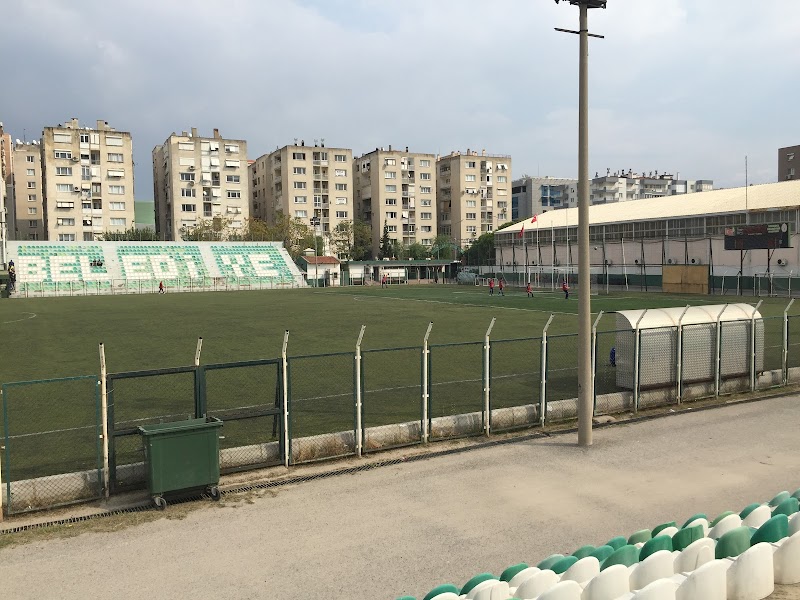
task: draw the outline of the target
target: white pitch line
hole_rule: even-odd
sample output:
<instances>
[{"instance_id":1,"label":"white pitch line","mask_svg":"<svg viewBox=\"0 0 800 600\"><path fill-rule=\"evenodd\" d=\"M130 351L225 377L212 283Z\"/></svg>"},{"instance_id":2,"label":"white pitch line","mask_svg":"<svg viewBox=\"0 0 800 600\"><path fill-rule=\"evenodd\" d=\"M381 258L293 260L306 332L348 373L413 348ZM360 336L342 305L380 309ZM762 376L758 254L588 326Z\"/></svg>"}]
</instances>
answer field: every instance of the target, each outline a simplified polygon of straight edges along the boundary
<instances>
[{"instance_id":1,"label":"white pitch line","mask_svg":"<svg viewBox=\"0 0 800 600\"><path fill-rule=\"evenodd\" d=\"M575 316L577 313L556 311L503 306L495 305L483 305L477 304L424 299L383 296L370 296L362 296L361 298L388 299L406 301L422 302L440 304L444 304L458 306L466 306L482 308L510 310L526 312L537 312L549 314L559 314Z\"/></svg>"},{"instance_id":2,"label":"white pitch line","mask_svg":"<svg viewBox=\"0 0 800 600\"><path fill-rule=\"evenodd\" d=\"M11 323L20 322L25 320L29 320L37 317L37 314L28 312L21 313L24 314L30 315L30 316L18 319L1 322L4 324L8 324Z\"/></svg>"}]
</instances>

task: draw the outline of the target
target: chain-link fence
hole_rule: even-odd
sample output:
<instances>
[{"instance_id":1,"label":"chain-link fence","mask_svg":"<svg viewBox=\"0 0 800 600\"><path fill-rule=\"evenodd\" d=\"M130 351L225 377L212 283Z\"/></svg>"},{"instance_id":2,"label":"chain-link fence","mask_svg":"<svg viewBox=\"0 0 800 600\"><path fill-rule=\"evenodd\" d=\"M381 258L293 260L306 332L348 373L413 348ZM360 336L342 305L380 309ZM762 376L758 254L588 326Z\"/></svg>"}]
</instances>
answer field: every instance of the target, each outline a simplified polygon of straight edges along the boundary
<instances>
[{"instance_id":1,"label":"chain-link fence","mask_svg":"<svg viewBox=\"0 0 800 600\"><path fill-rule=\"evenodd\" d=\"M595 347L595 414L607 414L619 411L621 402L612 395L621 392L617 380L616 354L617 338L617 331L603 331L597 333Z\"/></svg>"},{"instance_id":2,"label":"chain-link fence","mask_svg":"<svg viewBox=\"0 0 800 600\"><path fill-rule=\"evenodd\" d=\"M681 357L681 367L680 382L681 386L680 401L695 400L714 394L714 387L717 359L716 361L717 352L716 345L717 331L715 323L703 323L682 326Z\"/></svg>"},{"instance_id":3,"label":"chain-link fence","mask_svg":"<svg viewBox=\"0 0 800 600\"><path fill-rule=\"evenodd\" d=\"M355 353L336 353L290 358L288 362L288 374L290 455L293 464L351 454L355 453Z\"/></svg>"},{"instance_id":4,"label":"chain-link fence","mask_svg":"<svg viewBox=\"0 0 800 600\"><path fill-rule=\"evenodd\" d=\"M2 479L6 486L7 510L8 514L64 505L102 496L103 487L101 474L102 458L99 379L95 376L76 377L2 384L2 397L4 426Z\"/></svg>"},{"instance_id":5,"label":"chain-link fence","mask_svg":"<svg viewBox=\"0 0 800 600\"><path fill-rule=\"evenodd\" d=\"M787 361L787 370L788 368L787 378L789 383L795 383L800 382L800 315L788 317Z\"/></svg>"},{"instance_id":6,"label":"chain-link fence","mask_svg":"<svg viewBox=\"0 0 800 600\"><path fill-rule=\"evenodd\" d=\"M429 396L430 439L456 438L480 433L484 427L484 402L483 389L484 385L483 362L483 342L471 342L467 343L430 345Z\"/></svg>"},{"instance_id":7,"label":"chain-link fence","mask_svg":"<svg viewBox=\"0 0 800 600\"><path fill-rule=\"evenodd\" d=\"M491 431L506 431L530 426L540 421L539 408L541 381L541 338L492 341L490 359Z\"/></svg>"},{"instance_id":8,"label":"chain-link fence","mask_svg":"<svg viewBox=\"0 0 800 600\"><path fill-rule=\"evenodd\" d=\"M763 367L756 372L764 374L758 381L758 388L764 389L783 385L783 373L784 321L783 316L763 317ZM755 338L758 342L758 331Z\"/></svg>"},{"instance_id":9,"label":"chain-link fence","mask_svg":"<svg viewBox=\"0 0 800 600\"><path fill-rule=\"evenodd\" d=\"M574 334L552 335L547 336L546 377L545 393L546 405L546 422L575 418L577 414L578 382L578 336Z\"/></svg>"},{"instance_id":10,"label":"chain-link fence","mask_svg":"<svg viewBox=\"0 0 800 600\"><path fill-rule=\"evenodd\" d=\"M369 350L362 351L362 426L364 433L364 452L419 443L422 441L421 348L416 347L393 349Z\"/></svg>"},{"instance_id":11,"label":"chain-link fence","mask_svg":"<svg viewBox=\"0 0 800 600\"><path fill-rule=\"evenodd\" d=\"M751 320L734 320L720 323L720 378L721 382L732 379L750 378L751 368ZM759 355L757 348L757 356Z\"/></svg>"},{"instance_id":12,"label":"chain-link fence","mask_svg":"<svg viewBox=\"0 0 800 600\"><path fill-rule=\"evenodd\" d=\"M204 365L200 370L202 412L223 421L222 437L220 441L221 467L224 472L282 463L283 404L282 383L279 360L257 360L247 362Z\"/></svg>"}]
</instances>

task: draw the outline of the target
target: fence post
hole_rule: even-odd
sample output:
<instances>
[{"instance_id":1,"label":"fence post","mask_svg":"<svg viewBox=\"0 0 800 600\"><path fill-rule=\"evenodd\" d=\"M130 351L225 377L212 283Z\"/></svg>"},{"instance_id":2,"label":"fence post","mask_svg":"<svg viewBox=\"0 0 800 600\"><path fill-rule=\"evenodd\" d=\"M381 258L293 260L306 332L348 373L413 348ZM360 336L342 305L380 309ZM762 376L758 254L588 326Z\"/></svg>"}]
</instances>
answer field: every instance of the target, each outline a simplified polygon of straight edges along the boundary
<instances>
[{"instance_id":1,"label":"fence post","mask_svg":"<svg viewBox=\"0 0 800 600\"><path fill-rule=\"evenodd\" d=\"M546 398L547 376L547 332L551 323L554 318L554 314L551 314L543 329L541 342L540 393L540 426L544 427L546 423Z\"/></svg>"},{"instance_id":2,"label":"fence post","mask_svg":"<svg viewBox=\"0 0 800 600\"><path fill-rule=\"evenodd\" d=\"M194 374L195 380L195 418L205 418L207 413L207 405L205 391L205 374L200 367L200 360L202 345L202 337L198 337L194 362L195 370Z\"/></svg>"},{"instance_id":3,"label":"fence post","mask_svg":"<svg viewBox=\"0 0 800 600\"><path fill-rule=\"evenodd\" d=\"M2 522L5 514L3 500L2 466L2 455L7 452L7 429L4 424L4 433L3 440L5 443L0 449L3 452L0 452L0 522ZM5 422L6 401L4 391L6 387L0 383L0 399L4 414L4 422ZM6 493L6 503L10 503L10 493Z\"/></svg>"},{"instance_id":4,"label":"fence post","mask_svg":"<svg viewBox=\"0 0 800 600\"><path fill-rule=\"evenodd\" d=\"M601 310L598 315L593 324L592 329L591 363L592 365L592 395L593 413L596 408L596 386L597 364L597 327L604 313L605 312Z\"/></svg>"},{"instance_id":5,"label":"fence post","mask_svg":"<svg viewBox=\"0 0 800 600\"><path fill-rule=\"evenodd\" d=\"M288 468L290 462L289 423L288 413L289 409L288 378L288 365L287 350L289 334L289 330L285 330L281 356L282 402L283 436L283 454L284 466Z\"/></svg>"},{"instance_id":6,"label":"fence post","mask_svg":"<svg viewBox=\"0 0 800 600\"><path fill-rule=\"evenodd\" d=\"M484 383L484 431L487 437L491 432L491 402L490 395L491 373L491 356L490 335L496 320L493 316L485 335L484 348L484 363L483 367Z\"/></svg>"},{"instance_id":7,"label":"fence post","mask_svg":"<svg viewBox=\"0 0 800 600\"><path fill-rule=\"evenodd\" d=\"M107 380L107 369L104 348L104 343L99 343L100 367L101 403L102 438L103 482L104 497L107 499L110 493L109 484L109 458L108 413Z\"/></svg>"},{"instance_id":8,"label":"fence post","mask_svg":"<svg viewBox=\"0 0 800 600\"><path fill-rule=\"evenodd\" d=\"M756 388L756 349L755 330L756 314L758 310L763 302L763 300L759 300L753 311L751 318L751 338L750 349L751 353L750 360L750 391L754 392Z\"/></svg>"},{"instance_id":9,"label":"fence post","mask_svg":"<svg viewBox=\"0 0 800 600\"><path fill-rule=\"evenodd\" d=\"M640 323L649 309L644 309L637 321L635 325L635 331L634 366L634 373L633 392L634 396L633 400L634 408L634 413L638 413L640 396L640 378L641 374L640 370L641 348L641 336Z\"/></svg>"},{"instance_id":10,"label":"fence post","mask_svg":"<svg viewBox=\"0 0 800 600\"><path fill-rule=\"evenodd\" d=\"M716 320L716 349L715 372L715 397L718 397L720 393L721 365L721 317L729 305L725 304L718 314Z\"/></svg>"},{"instance_id":11,"label":"fence post","mask_svg":"<svg viewBox=\"0 0 800 600\"><path fill-rule=\"evenodd\" d=\"M355 434L356 455L362 457L362 444L363 446L362 433L362 362L361 345L366 326L362 324L356 345L355 356Z\"/></svg>"},{"instance_id":12,"label":"fence post","mask_svg":"<svg viewBox=\"0 0 800 600\"><path fill-rule=\"evenodd\" d=\"M429 384L429 358L430 352L428 342L429 337L432 328L433 322L430 321L424 337L422 357L422 416L421 431L423 444L427 444L429 439L429 423L428 412L430 395Z\"/></svg>"},{"instance_id":13,"label":"fence post","mask_svg":"<svg viewBox=\"0 0 800 600\"><path fill-rule=\"evenodd\" d=\"M789 331L788 312L795 300L792 298L786 307L783 314L783 336L782 343L783 347L782 362L782 382L784 386L788 384L788 357L789 335Z\"/></svg>"},{"instance_id":14,"label":"fence post","mask_svg":"<svg viewBox=\"0 0 800 600\"><path fill-rule=\"evenodd\" d=\"M683 326L682 322L684 317L690 306L687 304L680 316L678 320L677 333L676 364L677 396L677 404L680 404L682 400L682 392L683 360L682 362L683 350ZM723 277L723 287L724 285L724 275Z\"/></svg>"}]
</instances>

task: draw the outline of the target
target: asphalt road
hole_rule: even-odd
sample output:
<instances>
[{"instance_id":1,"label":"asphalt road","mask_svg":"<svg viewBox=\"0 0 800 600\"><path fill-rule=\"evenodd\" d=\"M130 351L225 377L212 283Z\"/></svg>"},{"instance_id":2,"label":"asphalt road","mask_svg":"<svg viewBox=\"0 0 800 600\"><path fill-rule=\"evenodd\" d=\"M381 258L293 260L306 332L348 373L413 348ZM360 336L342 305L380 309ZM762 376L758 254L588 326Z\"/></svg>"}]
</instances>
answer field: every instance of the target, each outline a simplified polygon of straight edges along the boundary
<instances>
[{"instance_id":1,"label":"asphalt road","mask_svg":"<svg viewBox=\"0 0 800 600\"><path fill-rule=\"evenodd\" d=\"M92 597L225 599L392 599L407 592L420 598L434 585L445 582L460 584L481 571L497 572L521 560L533 564L554 552L569 553L585 543L600 543L611 537L704 511L711 516L771 498L776 492L800 488L798 423L800 419L800 397L785 397L602 429L595 432L595 445L589 450L576 448L574 434L505 445L295 485L245 501L205 505L180 520L163 519L110 533L93 533L14 546L0 551L0 578L4 595L14 599Z\"/></svg>"}]
</instances>

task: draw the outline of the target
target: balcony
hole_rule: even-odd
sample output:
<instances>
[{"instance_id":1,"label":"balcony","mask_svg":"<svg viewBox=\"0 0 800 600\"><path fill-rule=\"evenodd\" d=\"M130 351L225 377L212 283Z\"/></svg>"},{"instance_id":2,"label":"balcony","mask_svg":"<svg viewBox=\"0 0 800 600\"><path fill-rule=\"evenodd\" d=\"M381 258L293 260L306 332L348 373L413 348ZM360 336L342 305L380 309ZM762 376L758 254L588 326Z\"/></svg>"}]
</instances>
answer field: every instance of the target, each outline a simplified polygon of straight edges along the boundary
<instances>
[{"instance_id":1,"label":"balcony","mask_svg":"<svg viewBox=\"0 0 800 600\"><path fill-rule=\"evenodd\" d=\"M328 166L328 161L326 160L313 160L312 163L315 166Z\"/></svg>"},{"instance_id":2,"label":"balcony","mask_svg":"<svg viewBox=\"0 0 800 600\"><path fill-rule=\"evenodd\" d=\"M315 181L327 181L328 177L328 173L314 173L314 177L313 175Z\"/></svg>"},{"instance_id":3,"label":"balcony","mask_svg":"<svg viewBox=\"0 0 800 600\"><path fill-rule=\"evenodd\" d=\"M411 183L415 183L415 177L412 175L408 176L403 176L402 179L402 183L407 183L405 184Z\"/></svg>"}]
</instances>

